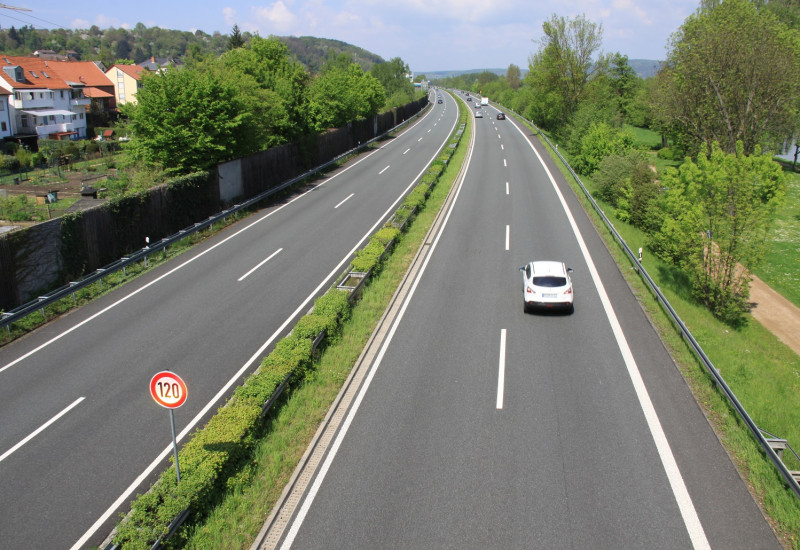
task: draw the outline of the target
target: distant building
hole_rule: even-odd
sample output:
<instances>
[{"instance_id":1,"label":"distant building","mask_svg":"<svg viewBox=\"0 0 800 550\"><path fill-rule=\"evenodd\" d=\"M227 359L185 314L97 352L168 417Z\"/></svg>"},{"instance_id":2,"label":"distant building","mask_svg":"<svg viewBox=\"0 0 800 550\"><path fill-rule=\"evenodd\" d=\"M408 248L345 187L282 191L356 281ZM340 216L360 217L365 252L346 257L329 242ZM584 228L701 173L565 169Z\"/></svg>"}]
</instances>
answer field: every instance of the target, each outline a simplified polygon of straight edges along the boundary
<instances>
[{"instance_id":1,"label":"distant building","mask_svg":"<svg viewBox=\"0 0 800 550\"><path fill-rule=\"evenodd\" d=\"M128 103L137 104L137 91L142 87L141 80L142 75L147 69L139 65L115 65L105 73L108 79L113 83L114 87L117 107L124 104Z\"/></svg>"},{"instance_id":2,"label":"distant building","mask_svg":"<svg viewBox=\"0 0 800 550\"><path fill-rule=\"evenodd\" d=\"M185 64L180 60L173 57L164 57L160 58L152 57L147 61L137 64L141 67L150 71L155 72L162 71L170 68L183 66Z\"/></svg>"}]
</instances>

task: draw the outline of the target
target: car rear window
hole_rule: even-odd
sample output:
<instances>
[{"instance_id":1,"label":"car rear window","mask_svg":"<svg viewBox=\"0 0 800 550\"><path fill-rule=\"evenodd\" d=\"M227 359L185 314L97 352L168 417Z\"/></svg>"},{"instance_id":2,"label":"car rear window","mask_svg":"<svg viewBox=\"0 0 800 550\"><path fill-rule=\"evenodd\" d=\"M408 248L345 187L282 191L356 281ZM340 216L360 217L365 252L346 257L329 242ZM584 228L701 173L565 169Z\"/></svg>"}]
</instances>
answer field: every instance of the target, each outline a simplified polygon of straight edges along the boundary
<instances>
[{"instance_id":1,"label":"car rear window","mask_svg":"<svg viewBox=\"0 0 800 550\"><path fill-rule=\"evenodd\" d=\"M557 276L535 276L533 279L533 284L537 286L546 287L561 287L566 285L566 278Z\"/></svg>"}]
</instances>

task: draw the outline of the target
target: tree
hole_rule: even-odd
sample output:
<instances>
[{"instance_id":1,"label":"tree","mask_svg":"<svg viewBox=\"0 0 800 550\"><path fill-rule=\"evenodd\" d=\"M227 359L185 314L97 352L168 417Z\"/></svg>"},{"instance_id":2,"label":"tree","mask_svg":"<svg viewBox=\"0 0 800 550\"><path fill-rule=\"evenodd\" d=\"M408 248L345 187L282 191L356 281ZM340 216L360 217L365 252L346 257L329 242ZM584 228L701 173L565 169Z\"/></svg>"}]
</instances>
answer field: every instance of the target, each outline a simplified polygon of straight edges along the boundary
<instances>
[{"instance_id":1,"label":"tree","mask_svg":"<svg viewBox=\"0 0 800 550\"><path fill-rule=\"evenodd\" d=\"M725 154L717 143L712 144L710 157L700 151L696 163L688 159L678 170L668 169L661 180L666 192L659 198L660 226L650 239L650 245L660 257L677 264L689 272L693 295L698 302L704 304L719 318L734 325L743 322L748 305L750 272L763 260L767 233L776 208L785 195L785 177L780 166L757 146L753 155L747 156L740 140L733 154Z\"/></svg>"},{"instance_id":2,"label":"tree","mask_svg":"<svg viewBox=\"0 0 800 550\"><path fill-rule=\"evenodd\" d=\"M364 72L358 64L352 63L345 68L335 67L327 69L312 81L309 91L308 111L312 129L320 131L333 127L343 126L352 121L373 116L385 102L384 90L378 80L370 74Z\"/></svg>"},{"instance_id":3,"label":"tree","mask_svg":"<svg viewBox=\"0 0 800 550\"><path fill-rule=\"evenodd\" d=\"M182 69L143 76L143 88L137 94L138 104L130 112L135 139L131 142L135 157L163 167L168 174L183 174L210 168L221 162L253 153L261 147L258 137L259 123L252 114L251 106L240 93L242 82L231 79L227 81L213 71Z\"/></svg>"},{"instance_id":4,"label":"tree","mask_svg":"<svg viewBox=\"0 0 800 550\"><path fill-rule=\"evenodd\" d=\"M599 50L602 40L602 26L587 20L583 14L571 20L554 14L549 21L543 23L544 36L540 41L540 50L529 59L529 83L536 85L542 93L550 96L549 102L553 100L552 93L561 97L558 106L561 112L559 118L562 126L566 124L577 109L584 95L588 83L595 73L603 68L601 63L593 61L592 56Z\"/></svg>"},{"instance_id":5,"label":"tree","mask_svg":"<svg viewBox=\"0 0 800 550\"><path fill-rule=\"evenodd\" d=\"M686 136L693 151L716 140L726 152L735 153L737 142L742 141L745 155L752 153L757 145L780 141L791 135L800 96L800 40L797 33L790 30L769 10L761 9L747 0L727 0L718 4L713 3L688 18L673 38L665 67L658 75L659 92L654 97L654 113L664 125L677 129Z\"/></svg>"},{"instance_id":6,"label":"tree","mask_svg":"<svg viewBox=\"0 0 800 550\"><path fill-rule=\"evenodd\" d=\"M229 38L228 45L228 49L231 50L243 47L245 43L245 41L238 26L238 24L234 24Z\"/></svg>"},{"instance_id":7,"label":"tree","mask_svg":"<svg viewBox=\"0 0 800 550\"><path fill-rule=\"evenodd\" d=\"M414 93L414 85L409 81L410 70L407 64L399 57L396 57L385 63L377 63L371 67L370 72L380 83L383 87L387 98L387 102L398 105L403 104L413 99Z\"/></svg>"},{"instance_id":8,"label":"tree","mask_svg":"<svg viewBox=\"0 0 800 550\"><path fill-rule=\"evenodd\" d=\"M506 79L510 87L515 91L519 89L522 83L521 76L521 72L520 67L514 64L510 64L507 70Z\"/></svg>"}]
</instances>

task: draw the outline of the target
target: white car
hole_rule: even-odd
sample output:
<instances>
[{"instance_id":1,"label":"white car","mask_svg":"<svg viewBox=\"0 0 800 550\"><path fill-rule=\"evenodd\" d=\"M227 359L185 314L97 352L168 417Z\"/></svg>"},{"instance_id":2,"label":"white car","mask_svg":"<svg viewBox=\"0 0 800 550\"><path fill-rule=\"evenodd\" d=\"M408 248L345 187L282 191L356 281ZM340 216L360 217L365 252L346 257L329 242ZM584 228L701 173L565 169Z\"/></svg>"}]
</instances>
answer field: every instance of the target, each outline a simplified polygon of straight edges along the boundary
<instances>
[{"instance_id":1,"label":"white car","mask_svg":"<svg viewBox=\"0 0 800 550\"><path fill-rule=\"evenodd\" d=\"M572 268L567 268L563 262L553 261L533 261L519 268L523 275L523 293L524 309L526 313L536 308L551 309L563 309L570 313L574 312L574 298L573 287L570 275Z\"/></svg>"},{"instance_id":2,"label":"white car","mask_svg":"<svg viewBox=\"0 0 800 550\"><path fill-rule=\"evenodd\" d=\"M483 116L482 111L476 111L475 113L475 117L478 118L483 118Z\"/></svg>"}]
</instances>

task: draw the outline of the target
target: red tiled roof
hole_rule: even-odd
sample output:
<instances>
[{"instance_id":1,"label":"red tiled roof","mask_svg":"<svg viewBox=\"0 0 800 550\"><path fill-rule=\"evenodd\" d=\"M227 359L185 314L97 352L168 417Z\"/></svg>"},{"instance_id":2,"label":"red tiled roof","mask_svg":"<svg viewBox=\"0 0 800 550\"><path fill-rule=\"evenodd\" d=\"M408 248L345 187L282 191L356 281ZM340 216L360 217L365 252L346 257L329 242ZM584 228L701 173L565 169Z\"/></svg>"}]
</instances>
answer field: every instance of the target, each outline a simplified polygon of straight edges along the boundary
<instances>
[{"instance_id":1,"label":"red tiled roof","mask_svg":"<svg viewBox=\"0 0 800 550\"><path fill-rule=\"evenodd\" d=\"M4 71L0 69L0 78L8 83L15 89L49 89L54 90L71 88L57 72L51 69L49 65L53 63L33 57L24 57L6 56L0 55L0 63L3 67L19 65L24 71L24 81L15 81Z\"/></svg>"},{"instance_id":2,"label":"red tiled roof","mask_svg":"<svg viewBox=\"0 0 800 550\"><path fill-rule=\"evenodd\" d=\"M115 65L111 68L115 68L120 70L129 76L140 81L142 73L146 71L146 69L138 65Z\"/></svg>"},{"instance_id":3,"label":"red tiled roof","mask_svg":"<svg viewBox=\"0 0 800 550\"><path fill-rule=\"evenodd\" d=\"M94 87L85 87L83 90L84 96L91 98L97 98L114 97L112 93L107 92Z\"/></svg>"}]
</instances>

